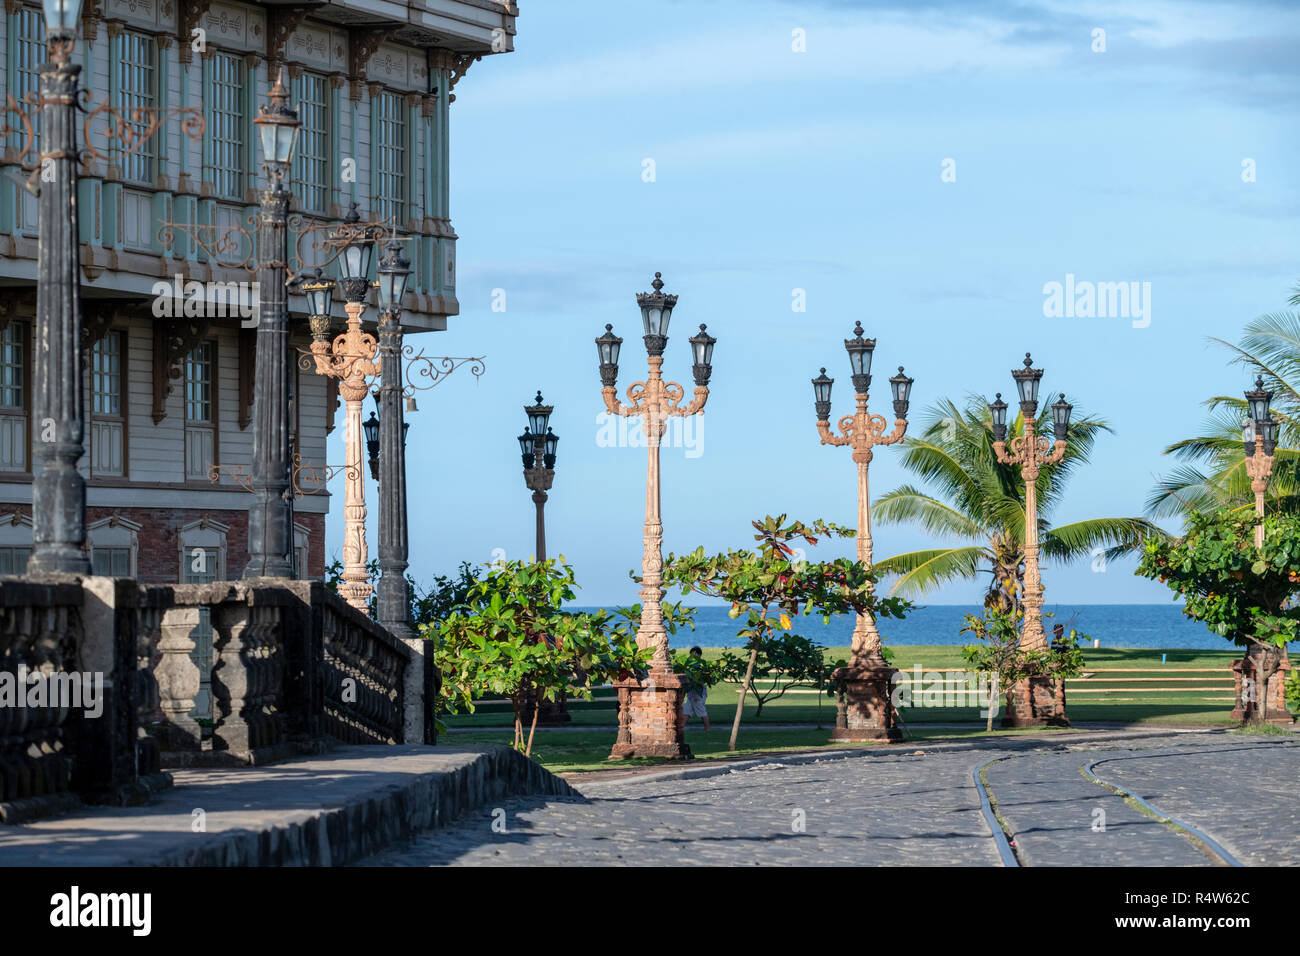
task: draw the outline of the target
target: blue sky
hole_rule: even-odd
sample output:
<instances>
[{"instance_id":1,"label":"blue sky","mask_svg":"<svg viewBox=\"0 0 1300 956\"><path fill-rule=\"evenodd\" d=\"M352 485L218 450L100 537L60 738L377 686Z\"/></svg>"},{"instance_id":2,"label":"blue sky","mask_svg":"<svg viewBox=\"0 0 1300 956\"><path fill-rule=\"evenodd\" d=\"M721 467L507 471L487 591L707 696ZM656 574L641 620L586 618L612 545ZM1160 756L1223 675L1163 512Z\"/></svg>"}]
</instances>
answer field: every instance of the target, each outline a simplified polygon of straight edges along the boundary
<instances>
[{"instance_id":1,"label":"blue sky","mask_svg":"<svg viewBox=\"0 0 1300 956\"><path fill-rule=\"evenodd\" d=\"M690 383L689 335L704 321L717 338L712 391L696 451L664 449L665 550L746 545L751 519L770 513L855 523L855 477L848 451L818 445L809 379L824 365L836 379L833 418L852 411L844 339L858 319L877 341L873 409L888 413L886 378L901 363L914 378L912 422L939 398L1015 391L1009 373L1028 349L1045 371L1043 395L1064 390L1076 407L1112 423L1053 520L1141 514L1155 476L1171 467L1161 448L1200 429L1205 397L1243 390L1248 381L1206 337L1234 338L1248 319L1283 307L1300 261L1296 175L1300 11L1285 3L715 2L522 2L515 53L478 62L459 83L453 108L452 213L458 240L460 317L417 342L432 353L487 356L487 373L477 382L464 371L419 399L408 446L412 571L421 582L458 564L532 554L533 511L514 440L537 388L557 407L551 425L562 438L547 516L549 550L576 566L583 604L636 601L627 570L641 566L645 448L598 445L602 407L593 339L609 321L624 338L619 390L645 375L635 296L660 269L668 291L680 294L664 365L667 378ZM1150 325L1136 328L1130 318L1045 318L1043 286L1071 274L1077 281L1150 283ZM1048 603L1164 603L1169 593L1117 561L1098 574L1087 563L1043 569ZM896 448L879 450L870 471L873 496L907 481ZM875 527L877 557L932 545L918 529ZM984 582L947 587L927 603L976 603ZM341 547L341 485L330 517L329 554ZM794 289L806 292L806 312L792 311ZM494 290L505 290L505 312L492 311ZM1093 52L1095 29L1105 30L1105 52ZM955 163L956 181L943 182L944 160ZM1255 182L1242 181L1245 159L1253 160ZM643 181L644 160L654 160L655 181Z\"/></svg>"}]
</instances>

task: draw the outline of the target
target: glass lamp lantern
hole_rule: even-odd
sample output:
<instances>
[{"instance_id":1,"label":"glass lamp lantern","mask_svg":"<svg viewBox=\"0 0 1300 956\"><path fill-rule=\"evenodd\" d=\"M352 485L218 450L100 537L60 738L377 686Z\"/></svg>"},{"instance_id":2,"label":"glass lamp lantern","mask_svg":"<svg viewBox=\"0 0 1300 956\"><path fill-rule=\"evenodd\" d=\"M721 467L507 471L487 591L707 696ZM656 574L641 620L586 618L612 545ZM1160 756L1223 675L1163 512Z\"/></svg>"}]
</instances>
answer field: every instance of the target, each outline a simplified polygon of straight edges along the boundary
<instances>
[{"instance_id":1,"label":"glass lamp lantern","mask_svg":"<svg viewBox=\"0 0 1300 956\"><path fill-rule=\"evenodd\" d=\"M1007 424L1006 424L1008 404L1002 400L1001 393L997 393L995 402L988 404L991 415L994 438L996 442L1004 442L1006 438Z\"/></svg>"},{"instance_id":2,"label":"glass lamp lantern","mask_svg":"<svg viewBox=\"0 0 1300 956\"><path fill-rule=\"evenodd\" d=\"M612 334L612 324L605 324L606 333L594 339L598 349L600 372L603 386L613 386L617 383L618 364L620 349L623 339Z\"/></svg>"},{"instance_id":3,"label":"glass lamp lantern","mask_svg":"<svg viewBox=\"0 0 1300 956\"><path fill-rule=\"evenodd\" d=\"M1056 442L1064 442L1067 438L1069 421L1073 406L1066 402L1064 393L1060 393L1059 400L1050 406L1053 419L1054 435Z\"/></svg>"},{"instance_id":4,"label":"glass lamp lantern","mask_svg":"<svg viewBox=\"0 0 1300 956\"><path fill-rule=\"evenodd\" d=\"M830 412L832 387L834 380L826 375L827 369L822 367L819 376L811 380L814 389L815 407L818 421L828 421Z\"/></svg>"},{"instance_id":5,"label":"glass lamp lantern","mask_svg":"<svg viewBox=\"0 0 1300 956\"><path fill-rule=\"evenodd\" d=\"M556 450L559 437L548 427L544 441L544 467L550 469L554 469L556 458Z\"/></svg>"},{"instance_id":6,"label":"glass lamp lantern","mask_svg":"<svg viewBox=\"0 0 1300 956\"><path fill-rule=\"evenodd\" d=\"M910 392L914 379L905 375L903 366L898 366L898 374L889 379L891 387L896 418L901 419L906 418L910 400Z\"/></svg>"},{"instance_id":7,"label":"glass lamp lantern","mask_svg":"<svg viewBox=\"0 0 1300 956\"><path fill-rule=\"evenodd\" d=\"M528 419L528 432L536 438L542 438L546 435L549 424L549 418L553 411L553 406L545 405L540 391L538 391L534 405L523 407Z\"/></svg>"},{"instance_id":8,"label":"glass lamp lantern","mask_svg":"<svg viewBox=\"0 0 1300 956\"><path fill-rule=\"evenodd\" d=\"M641 312L644 331L644 339L648 353L652 356L661 356L666 345L670 320L677 301L678 296L662 293L663 284L660 272L656 272L652 284L653 292L637 294L636 299Z\"/></svg>"},{"instance_id":9,"label":"glass lamp lantern","mask_svg":"<svg viewBox=\"0 0 1300 956\"><path fill-rule=\"evenodd\" d=\"M381 311L390 313L400 310L401 304L411 272L410 263L403 255L400 243L393 239L385 247L385 254L381 259L378 266L378 303Z\"/></svg>"},{"instance_id":10,"label":"glass lamp lantern","mask_svg":"<svg viewBox=\"0 0 1300 956\"><path fill-rule=\"evenodd\" d=\"M1270 406L1273 392L1265 389L1262 376L1256 378L1255 388L1244 392L1250 411L1250 417L1257 422L1262 422L1270 417Z\"/></svg>"},{"instance_id":11,"label":"glass lamp lantern","mask_svg":"<svg viewBox=\"0 0 1300 956\"><path fill-rule=\"evenodd\" d=\"M348 302L354 303L363 301L369 288L369 275L374 252L374 241L364 234L364 230L360 227L360 217L356 203L352 203L338 236L343 248L338 257L340 285Z\"/></svg>"},{"instance_id":12,"label":"glass lamp lantern","mask_svg":"<svg viewBox=\"0 0 1300 956\"><path fill-rule=\"evenodd\" d=\"M369 417L362 425L366 442L372 479L379 480L378 467L380 423L373 409Z\"/></svg>"},{"instance_id":13,"label":"glass lamp lantern","mask_svg":"<svg viewBox=\"0 0 1300 956\"><path fill-rule=\"evenodd\" d=\"M335 285L334 281L324 276L321 269L317 266L312 273L301 278L298 283L298 289L307 298L309 323L314 341L323 342L327 340L331 322L332 302Z\"/></svg>"},{"instance_id":14,"label":"glass lamp lantern","mask_svg":"<svg viewBox=\"0 0 1300 956\"><path fill-rule=\"evenodd\" d=\"M1036 416L1038 401L1038 390L1043 373L1042 369L1033 369L1031 355L1027 351L1022 368L1011 371L1019 392L1021 411L1028 419Z\"/></svg>"},{"instance_id":15,"label":"glass lamp lantern","mask_svg":"<svg viewBox=\"0 0 1300 956\"><path fill-rule=\"evenodd\" d=\"M1254 419L1247 417L1242 424L1242 439L1245 457L1250 458L1254 456L1256 449L1256 431Z\"/></svg>"},{"instance_id":16,"label":"glass lamp lantern","mask_svg":"<svg viewBox=\"0 0 1300 956\"><path fill-rule=\"evenodd\" d=\"M1267 418L1258 423L1259 433L1259 439L1262 445L1262 450L1266 456L1271 456L1275 453L1276 445L1277 422L1271 418Z\"/></svg>"},{"instance_id":17,"label":"glass lamp lantern","mask_svg":"<svg viewBox=\"0 0 1300 956\"><path fill-rule=\"evenodd\" d=\"M526 431L517 437L519 444L524 469L532 469L535 465L535 438L530 432Z\"/></svg>"},{"instance_id":18,"label":"glass lamp lantern","mask_svg":"<svg viewBox=\"0 0 1300 956\"><path fill-rule=\"evenodd\" d=\"M264 161L273 168L276 180L283 180L284 172L292 157L301 124L295 110L288 107L288 92L283 83L282 69L268 96L270 103L260 106L258 117L253 121L259 131Z\"/></svg>"},{"instance_id":19,"label":"glass lamp lantern","mask_svg":"<svg viewBox=\"0 0 1300 956\"><path fill-rule=\"evenodd\" d=\"M845 340L845 348L849 355L853 385L856 393L865 395L869 390L871 378L870 374L872 357L876 343L876 339L866 339L860 322L855 322L854 338Z\"/></svg>"},{"instance_id":20,"label":"glass lamp lantern","mask_svg":"<svg viewBox=\"0 0 1300 956\"><path fill-rule=\"evenodd\" d=\"M43 0L43 14L47 36L70 36L75 35L82 8L82 0Z\"/></svg>"},{"instance_id":21,"label":"glass lamp lantern","mask_svg":"<svg viewBox=\"0 0 1300 956\"><path fill-rule=\"evenodd\" d=\"M711 376L711 361L714 347L717 340L706 332L706 324L701 324L698 333L688 339L692 349L693 361L693 374L696 385L706 387Z\"/></svg>"}]
</instances>

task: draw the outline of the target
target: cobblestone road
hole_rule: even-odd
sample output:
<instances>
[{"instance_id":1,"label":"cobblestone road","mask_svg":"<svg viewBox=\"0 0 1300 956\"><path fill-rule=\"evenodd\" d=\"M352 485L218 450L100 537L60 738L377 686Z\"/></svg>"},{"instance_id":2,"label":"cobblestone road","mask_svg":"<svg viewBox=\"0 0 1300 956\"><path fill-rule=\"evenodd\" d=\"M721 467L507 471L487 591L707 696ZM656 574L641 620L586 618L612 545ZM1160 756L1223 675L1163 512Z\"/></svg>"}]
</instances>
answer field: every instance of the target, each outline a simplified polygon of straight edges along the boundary
<instances>
[{"instance_id":1,"label":"cobblestone road","mask_svg":"<svg viewBox=\"0 0 1300 956\"><path fill-rule=\"evenodd\" d=\"M998 850L982 812L972 770L991 757L1003 757L986 769L985 779L1023 865L1211 865L1216 861L1185 835L1135 809L1119 795L1085 778L1078 768L1098 759L1097 774L1204 830L1246 864L1300 864L1294 801L1286 798L1300 776L1300 741L1200 733L1085 746L1011 741L962 749L893 749L804 763L781 760L711 776L669 780L633 779L579 782L582 797L514 800L482 810L403 847L369 859L365 865L400 866L463 865L744 865L748 864L1001 865Z\"/></svg>"}]
</instances>

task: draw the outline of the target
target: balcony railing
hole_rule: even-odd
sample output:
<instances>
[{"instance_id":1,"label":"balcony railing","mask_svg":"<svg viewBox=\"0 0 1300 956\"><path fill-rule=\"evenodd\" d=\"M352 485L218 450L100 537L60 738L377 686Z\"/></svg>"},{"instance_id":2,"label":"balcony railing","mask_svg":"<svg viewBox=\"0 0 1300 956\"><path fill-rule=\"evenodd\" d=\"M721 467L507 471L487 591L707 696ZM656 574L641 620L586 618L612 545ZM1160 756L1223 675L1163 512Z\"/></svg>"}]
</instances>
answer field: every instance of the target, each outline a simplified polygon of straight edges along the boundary
<instances>
[{"instance_id":1,"label":"balcony railing","mask_svg":"<svg viewBox=\"0 0 1300 956\"><path fill-rule=\"evenodd\" d=\"M132 579L95 577L72 581L0 577L0 822L15 822L85 802L134 803L169 781L160 769L169 766L260 764L299 754L322 752L333 743L392 744L406 739L406 681L421 672L411 668L412 650L316 581L226 582L140 587ZM196 633L205 621L211 627L211 663L194 653ZM195 706L202 684L211 684L210 702L203 710ZM85 690L82 697L68 696L78 681ZM38 684L46 690L38 700L30 689Z\"/></svg>"}]
</instances>

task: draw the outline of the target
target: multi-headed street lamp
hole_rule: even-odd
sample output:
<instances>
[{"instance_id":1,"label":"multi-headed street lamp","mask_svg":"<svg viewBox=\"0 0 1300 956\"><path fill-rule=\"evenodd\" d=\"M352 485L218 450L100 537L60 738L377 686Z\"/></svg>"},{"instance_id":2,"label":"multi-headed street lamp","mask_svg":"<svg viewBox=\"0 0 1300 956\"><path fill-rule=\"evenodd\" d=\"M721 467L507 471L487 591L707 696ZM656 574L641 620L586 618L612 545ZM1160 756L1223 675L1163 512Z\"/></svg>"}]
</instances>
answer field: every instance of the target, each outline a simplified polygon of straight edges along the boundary
<instances>
[{"instance_id":1,"label":"multi-headed street lamp","mask_svg":"<svg viewBox=\"0 0 1300 956\"><path fill-rule=\"evenodd\" d=\"M1031 356L1027 352L1022 368L1011 371L1018 389L1024 434L1007 443L1007 405L998 393L995 402L990 404L995 452L999 463L1019 465L1025 488L1025 555L1024 620L1020 642L1021 649L1028 651L1046 651L1047 644L1042 621L1043 592L1039 566L1037 483L1042 466L1058 463L1065 454L1071 407L1063 393L1051 407L1055 442L1037 434L1038 389L1044 371L1032 368ZM1034 676L1020 682L1011 692L1012 705L1002 720L1003 726L1068 725L1064 707L1064 696L1057 680L1046 676Z\"/></svg>"},{"instance_id":2,"label":"multi-headed street lamp","mask_svg":"<svg viewBox=\"0 0 1300 956\"><path fill-rule=\"evenodd\" d=\"M84 453L81 303L79 265L77 106L80 65L70 62L81 6L80 0L45 0L44 11L49 61L39 71L41 146L38 167L42 170L38 204L39 248L35 352L45 360L35 362L33 405L41 436L34 451L41 464L33 481L33 549L27 569L29 574L54 573L89 574L91 569L86 550L86 486L76 464Z\"/></svg>"},{"instance_id":3,"label":"multi-headed street lamp","mask_svg":"<svg viewBox=\"0 0 1300 956\"><path fill-rule=\"evenodd\" d=\"M334 285L318 273L300 286L307 296L311 313L309 321L312 334L311 354L317 373L337 379L339 393L346 405L343 571L339 592L350 605L365 613L372 590L367 571L366 512L362 458L362 403L369 391L369 379L382 371L376 360L377 346L375 337L361 330L361 317L365 309L365 297L370 285L369 275L375 241L360 224L360 217L354 203L334 241L340 246L338 288L344 293L347 322L345 332L330 340L330 326Z\"/></svg>"},{"instance_id":4,"label":"multi-headed street lamp","mask_svg":"<svg viewBox=\"0 0 1300 956\"><path fill-rule=\"evenodd\" d=\"M546 560L544 509L553 480L558 436L548 427L553 406L545 405L539 390L534 405L523 407L529 423L525 432L518 437L523 463L526 487L533 492L532 498L536 511L536 561L541 562Z\"/></svg>"},{"instance_id":5,"label":"multi-headed street lamp","mask_svg":"<svg viewBox=\"0 0 1300 956\"><path fill-rule=\"evenodd\" d=\"M1277 433L1277 422L1271 417L1270 406L1274 393L1266 389L1261 375L1256 381L1255 388L1244 393L1249 406L1250 413L1243 429L1243 441L1247 474L1251 481L1251 489L1254 495L1256 513L1259 519L1255 531L1255 546L1262 549L1264 541L1264 500L1268 482L1272 472Z\"/></svg>"},{"instance_id":6,"label":"multi-headed street lamp","mask_svg":"<svg viewBox=\"0 0 1300 956\"><path fill-rule=\"evenodd\" d=\"M854 338L844 341L849 358L857 406L855 414L839 419L839 435L834 435L829 420L833 380L827 376L825 367L813 382L817 426L822 444L851 447L858 474L858 528L856 538L858 560L868 565L872 563L868 470L875 446L899 443L907 429L907 413L913 379L904 375L902 365L890 380L895 418L893 430L886 436L887 421L883 416L869 413L868 404L875 339L865 339L860 321L854 327ZM881 640L873 615L865 611L858 615L852 640L850 665L831 674L837 683L839 700L834 740L901 739L890 702L894 669L887 665L881 649Z\"/></svg>"},{"instance_id":7,"label":"multi-headed street lamp","mask_svg":"<svg viewBox=\"0 0 1300 956\"><path fill-rule=\"evenodd\" d=\"M619 696L619 732L611 757L651 756L689 758L692 752L685 742L681 703L687 682L673 672L662 614L662 529L660 483L660 442L669 417L686 417L702 412L708 397L712 352L717 340L708 334L704 324L690 340L695 385L693 401L683 408L685 390L680 384L663 381L661 371L669 324L678 296L663 293L662 275L657 272L652 283L653 292L638 294L649 367L647 381L635 382L627 390L628 406L622 405L617 397L618 356L623 339L613 334L611 325L596 339L605 408L612 415L642 418L648 449L641 598L642 610L636 641L640 648L654 648L647 680L630 679L616 684Z\"/></svg>"}]
</instances>

